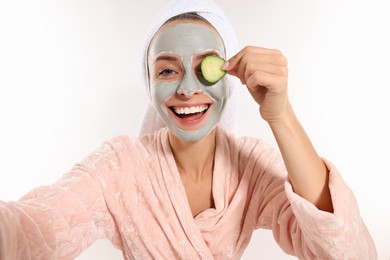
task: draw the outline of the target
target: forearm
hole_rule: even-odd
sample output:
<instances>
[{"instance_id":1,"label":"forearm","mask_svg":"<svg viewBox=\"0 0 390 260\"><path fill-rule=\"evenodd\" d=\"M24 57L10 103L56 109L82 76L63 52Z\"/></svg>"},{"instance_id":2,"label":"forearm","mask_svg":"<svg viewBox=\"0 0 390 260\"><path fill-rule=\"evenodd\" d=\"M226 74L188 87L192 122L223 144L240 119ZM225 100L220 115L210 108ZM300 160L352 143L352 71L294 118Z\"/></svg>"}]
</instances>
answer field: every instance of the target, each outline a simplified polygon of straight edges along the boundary
<instances>
[{"instance_id":1,"label":"forearm","mask_svg":"<svg viewBox=\"0 0 390 260\"><path fill-rule=\"evenodd\" d=\"M328 183L328 170L316 152L310 140L295 115L290 105L282 117L269 123L278 145L288 172L288 176L295 192L302 197L311 202L319 209L325 211L332 212L333 210Z\"/></svg>"},{"instance_id":2,"label":"forearm","mask_svg":"<svg viewBox=\"0 0 390 260\"><path fill-rule=\"evenodd\" d=\"M38 187L27 194L18 201L4 203L0 201L0 260L7 259L73 259L97 239L104 237L102 230L105 226L98 225L95 216L99 216L99 223L111 224L111 216L106 210L106 205L101 195L99 187L88 174L83 172L80 165L69 172L59 181L54 185ZM107 230L115 230L110 226Z\"/></svg>"},{"instance_id":3,"label":"forearm","mask_svg":"<svg viewBox=\"0 0 390 260\"><path fill-rule=\"evenodd\" d=\"M24 232L19 218L15 212L15 208L7 203L0 201L0 259L31 259L31 249L26 236ZM43 241L37 241L38 243Z\"/></svg>"}]
</instances>

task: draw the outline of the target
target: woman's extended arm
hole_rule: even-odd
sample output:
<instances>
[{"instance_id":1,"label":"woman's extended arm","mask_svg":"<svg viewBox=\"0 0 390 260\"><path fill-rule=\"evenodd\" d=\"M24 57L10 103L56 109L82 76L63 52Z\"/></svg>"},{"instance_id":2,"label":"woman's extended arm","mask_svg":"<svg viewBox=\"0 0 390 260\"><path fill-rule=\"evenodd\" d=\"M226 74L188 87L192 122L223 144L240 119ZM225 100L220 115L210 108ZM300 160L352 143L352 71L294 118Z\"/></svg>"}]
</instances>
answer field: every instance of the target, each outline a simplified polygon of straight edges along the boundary
<instances>
[{"instance_id":1,"label":"woman's extended arm","mask_svg":"<svg viewBox=\"0 0 390 260\"><path fill-rule=\"evenodd\" d=\"M115 154L106 143L97 151L85 159L82 164L78 164L59 181L53 185L36 188L17 202L0 202L0 259L73 259L96 240L100 238L107 238L120 247L120 239L114 222L105 202L102 185L102 177L99 173L100 170L109 170L115 161Z\"/></svg>"}]
</instances>

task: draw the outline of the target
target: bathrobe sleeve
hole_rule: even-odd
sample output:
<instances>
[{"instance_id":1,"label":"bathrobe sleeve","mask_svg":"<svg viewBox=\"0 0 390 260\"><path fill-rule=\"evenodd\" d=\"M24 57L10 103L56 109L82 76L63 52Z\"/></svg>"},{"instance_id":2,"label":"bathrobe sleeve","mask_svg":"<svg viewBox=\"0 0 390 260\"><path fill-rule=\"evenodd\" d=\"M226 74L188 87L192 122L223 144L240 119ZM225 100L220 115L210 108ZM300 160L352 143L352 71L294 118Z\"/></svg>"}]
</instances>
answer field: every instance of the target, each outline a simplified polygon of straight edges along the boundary
<instances>
[{"instance_id":1,"label":"bathrobe sleeve","mask_svg":"<svg viewBox=\"0 0 390 260\"><path fill-rule=\"evenodd\" d=\"M75 165L73 169L67 173L54 185L36 188L17 202L0 202L0 260L11 259L15 260L22 259L73 259L96 240L102 238L109 238L117 247L121 247L120 237L105 201L104 187L107 183L108 177L119 173L121 166L114 148L115 140L104 144L81 163Z\"/></svg>"},{"instance_id":2,"label":"bathrobe sleeve","mask_svg":"<svg viewBox=\"0 0 390 260\"><path fill-rule=\"evenodd\" d=\"M273 154L266 170L259 184L264 198L260 204L257 227L271 229L277 242L286 253L296 256L300 259L360 259L364 260L377 259L376 251L374 243L360 215L357 202L351 190L344 182L336 168L329 161L323 160L329 171L329 186L334 210L334 214L319 210L311 203L294 193L292 186L285 176L285 168L280 157Z\"/></svg>"}]
</instances>

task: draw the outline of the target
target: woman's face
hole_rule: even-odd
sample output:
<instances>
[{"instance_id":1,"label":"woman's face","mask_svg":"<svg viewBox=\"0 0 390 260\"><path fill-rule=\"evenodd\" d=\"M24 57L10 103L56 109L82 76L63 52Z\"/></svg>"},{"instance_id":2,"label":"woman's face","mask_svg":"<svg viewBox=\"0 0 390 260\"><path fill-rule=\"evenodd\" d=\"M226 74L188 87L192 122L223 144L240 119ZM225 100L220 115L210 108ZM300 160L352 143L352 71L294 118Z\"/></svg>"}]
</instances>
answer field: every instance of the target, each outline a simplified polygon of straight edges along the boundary
<instances>
[{"instance_id":1,"label":"woman's face","mask_svg":"<svg viewBox=\"0 0 390 260\"><path fill-rule=\"evenodd\" d=\"M221 38L214 28L202 21L175 21L163 26L155 36L149 46L148 59L150 90L152 101L164 122L175 135L184 140L193 142L201 139L209 133L217 124L222 114L228 94L228 89L224 79L212 85L206 83L200 72L200 63L203 57L210 55L225 57L224 45Z\"/></svg>"}]
</instances>

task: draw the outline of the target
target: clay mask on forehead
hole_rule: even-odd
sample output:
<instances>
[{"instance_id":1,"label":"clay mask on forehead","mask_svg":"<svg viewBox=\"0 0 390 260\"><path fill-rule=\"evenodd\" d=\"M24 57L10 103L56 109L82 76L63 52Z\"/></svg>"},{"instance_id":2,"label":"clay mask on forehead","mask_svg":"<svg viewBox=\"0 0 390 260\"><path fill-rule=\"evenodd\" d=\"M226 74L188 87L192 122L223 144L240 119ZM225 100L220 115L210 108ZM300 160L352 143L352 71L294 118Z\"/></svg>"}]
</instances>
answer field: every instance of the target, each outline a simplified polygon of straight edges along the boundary
<instances>
[{"instance_id":1,"label":"clay mask on forehead","mask_svg":"<svg viewBox=\"0 0 390 260\"><path fill-rule=\"evenodd\" d=\"M211 86L205 84L197 74L196 76L193 60L194 55L207 51L214 51L225 57L224 45L220 37L213 29L201 24L193 23L179 23L161 31L155 38L149 48L149 56L148 60L149 68L152 68L157 58L165 53L173 54L180 57L184 73L181 79L177 81L173 81L155 82L152 75L150 79L150 91L153 103L165 124L169 127L172 132L180 138L187 141L198 141L208 134L216 125L220 120L226 101L228 94L228 89L224 79ZM172 119L167 110L165 103L171 96L180 93L188 96L195 95L200 92L210 97L213 102L209 107L206 113L210 113L205 124L196 130L186 131L179 128Z\"/></svg>"}]
</instances>

